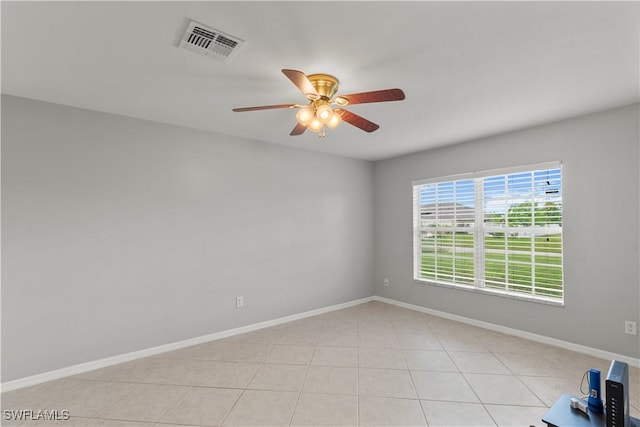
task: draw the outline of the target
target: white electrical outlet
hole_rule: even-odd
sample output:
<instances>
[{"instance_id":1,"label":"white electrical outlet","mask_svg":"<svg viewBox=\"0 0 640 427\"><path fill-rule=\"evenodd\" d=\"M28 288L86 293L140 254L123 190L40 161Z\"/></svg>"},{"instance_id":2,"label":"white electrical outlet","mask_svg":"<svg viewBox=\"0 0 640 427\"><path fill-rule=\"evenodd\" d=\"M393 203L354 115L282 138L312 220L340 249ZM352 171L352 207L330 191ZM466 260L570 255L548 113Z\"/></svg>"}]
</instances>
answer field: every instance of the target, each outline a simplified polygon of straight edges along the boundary
<instances>
[{"instance_id":1,"label":"white electrical outlet","mask_svg":"<svg viewBox=\"0 0 640 427\"><path fill-rule=\"evenodd\" d=\"M625 334L633 335L637 335L637 326L635 321L625 321Z\"/></svg>"},{"instance_id":2,"label":"white electrical outlet","mask_svg":"<svg viewBox=\"0 0 640 427\"><path fill-rule=\"evenodd\" d=\"M384 283L383 283L385 287L389 287L390 285L389 279L385 278L384 281Z\"/></svg>"},{"instance_id":3,"label":"white electrical outlet","mask_svg":"<svg viewBox=\"0 0 640 427\"><path fill-rule=\"evenodd\" d=\"M243 308L244 304L244 300L242 296L238 296L236 299L236 307L239 308Z\"/></svg>"}]
</instances>

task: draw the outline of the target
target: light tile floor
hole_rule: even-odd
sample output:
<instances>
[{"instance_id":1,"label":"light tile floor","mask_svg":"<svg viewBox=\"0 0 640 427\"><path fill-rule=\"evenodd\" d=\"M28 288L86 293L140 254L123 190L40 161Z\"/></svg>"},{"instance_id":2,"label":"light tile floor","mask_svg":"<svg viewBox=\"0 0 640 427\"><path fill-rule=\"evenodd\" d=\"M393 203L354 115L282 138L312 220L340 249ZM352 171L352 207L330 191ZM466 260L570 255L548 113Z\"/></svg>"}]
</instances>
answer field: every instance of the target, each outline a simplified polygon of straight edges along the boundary
<instances>
[{"instance_id":1,"label":"light tile floor","mask_svg":"<svg viewBox=\"0 0 640 427\"><path fill-rule=\"evenodd\" d=\"M71 419L54 423L37 421L7 421L4 410L2 425L117 426L131 427L284 425L301 426L542 426L541 417L563 392L581 396L580 385L584 372L593 367L606 374L611 362L378 302L372 302L350 308L114 366L2 394L2 409L69 410ZM640 374L636 367L630 373L632 416L640 416Z\"/></svg>"}]
</instances>

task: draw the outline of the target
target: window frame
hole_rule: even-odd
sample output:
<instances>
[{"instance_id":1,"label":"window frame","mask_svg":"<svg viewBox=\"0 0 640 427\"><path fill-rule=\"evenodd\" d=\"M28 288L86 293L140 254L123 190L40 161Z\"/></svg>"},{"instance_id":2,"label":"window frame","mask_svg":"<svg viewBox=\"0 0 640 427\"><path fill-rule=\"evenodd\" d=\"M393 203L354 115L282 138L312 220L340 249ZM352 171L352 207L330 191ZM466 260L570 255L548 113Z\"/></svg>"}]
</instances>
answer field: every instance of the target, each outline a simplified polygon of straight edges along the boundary
<instances>
[{"instance_id":1,"label":"window frame","mask_svg":"<svg viewBox=\"0 0 640 427\"><path fill-rule=\"evenodd\" d=\"M494 169L411 181L412 192L413 234L413 279L416 283L432 285L516 299L553 305L564 306L565 291L564 270L564 234L562 230L563 222L563 191L564 175L562 161L549 162ZM562 293L561 297L555 297L531 294L488 287L484 286L486 261L485 246L485 234L496 231L485 223L485 208L483 192L484 185L477 186L475 182L488 177L504 176L506 180L509 175L524 173L533 173L538 171L560 169L560 201L561 205L560 258ZM423 227L421 226L423 206L420 202L419 188L424 185L463 181L474 180L474 207L481 207L475 210L475 220L474 225L471 229L465 230L472 234L474 243L472 251L474 262L473 284L457 283L421 277L422 269L422 235ZM542 231L544 226L537 226L533 223L525 230ZM528 252L532 257L532 268L535 268L535 250ZM510 226L506 225L500 230L508 233L514 229ZM455 224L450 230L457 231L459 227ZM536 201L533 193L528 201ZM480 241L484 243L479 248L476 243ZM532 236L531 245L534 245ZM474 266L482 261L481 265Z\"/></svg>"}]
</instances>

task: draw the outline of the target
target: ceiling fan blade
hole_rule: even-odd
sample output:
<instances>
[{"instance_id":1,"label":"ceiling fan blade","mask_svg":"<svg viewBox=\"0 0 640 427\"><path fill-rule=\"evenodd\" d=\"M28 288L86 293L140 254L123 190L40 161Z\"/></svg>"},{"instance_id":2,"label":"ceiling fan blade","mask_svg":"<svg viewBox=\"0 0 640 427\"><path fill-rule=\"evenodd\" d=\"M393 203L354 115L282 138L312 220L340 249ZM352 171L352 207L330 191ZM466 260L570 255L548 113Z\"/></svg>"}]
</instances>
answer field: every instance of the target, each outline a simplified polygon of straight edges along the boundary
<instances>
[{"instance_id":1,"label":"ceiling fan blade","mask_svg":"<svg viewBox=\"0 0 640 427\"><path fill-rule=\"evenodd\" d=\"M283 74L298 88L307 99L314 100L320 99L320 96L305 74L301 71L289 69L282 69Z\"/></svg>"},{"instance_id":2,"label":"ceiling fan blade","mask_svg":"<svg viewBox=\"0 0 640 427\"><path fill-rule=\"evenodd\" d=\"M235 108L231 111L236 112L242 112L262 110L276 109L293 108L297 108L301 106L298 104L279 104L277 105L273 105L261 106L249 107Z\"/></svg>"},{"instance_id":3,"label":"ceiling fan blade","mask_svg":"<svg viewBox=\"0 0 640 427\"><path fill-rule=\"evenodd\" d=\"M341 116L342 120L366 132L372 132L376 131L380 126L358 115L343 109L337 109L333 111Z\"/></svg>"},{"instance_id":4,"label":"ceiling fan blade","mask_svg":"<svg viewBox=\"0 0 640 427\"><path fill-rule=\"evenodd\" d=\"M401 89L395 88L393 89L380 90L337 96L334 102L339 105L348 105L379 102L398 101L405 99L405 94Z\"/></svg>"},{"instance_id":5,"label":"ceiling fan blade","mask_svg":"<svg viewBox=\"0 0 640 427\"><path fill-rule=\"evenodd\" d=\"M307 127L306 125L303 125L299 123L297 123L295 127L293 129L290 134L290 136L295 136L303 134L306 131Z\"/></svg>"}]
</instances>

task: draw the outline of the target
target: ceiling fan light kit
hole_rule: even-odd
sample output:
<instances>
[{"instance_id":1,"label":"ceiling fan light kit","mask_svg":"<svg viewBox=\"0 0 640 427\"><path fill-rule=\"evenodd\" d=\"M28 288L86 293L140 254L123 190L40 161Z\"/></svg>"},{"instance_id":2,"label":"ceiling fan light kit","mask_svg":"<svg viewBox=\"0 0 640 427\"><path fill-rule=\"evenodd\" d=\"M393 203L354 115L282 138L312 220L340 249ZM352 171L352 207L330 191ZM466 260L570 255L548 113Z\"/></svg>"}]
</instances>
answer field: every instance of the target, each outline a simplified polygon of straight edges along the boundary
<instances>
[{"instance_id":1,"label":"ceiling fan light kit","mask_svg":"<svg viewBox=\"0 0 640 427\"><path fill-rule=\"evenodd\" d=\"M366 103L396 101L405 99L405 93L400 89L390 89L359 93L347 95L335 96L339 87L339 79L327 74L314 74L306 75L300 71L288 69L282 69L283 73L302 93L308 101L307 105L295 104L283 104L253 107L234 108L233 112L243 112L272 109L291 108L299 108L296 116L297 124L291 132L290 136L301 135L307 129L317 133L320 138L326 136L325 128L334 129L343 121L348 123L366 132L372 132L378 129L378 125L356 114L341 108L333 110L332 105L343 107L349 105Z\"/></svg>"},{"instance_id":2,"label":"ceiling fan light kit","mask_svg":"<svg viewBox=\"0 0 640 427\"><path fill-rule=\"evenodd\" d=\"M311 100L308 105L301 107L296 115L296 119L300 125L305 126L310 130L318 133L319 138L325 136L324 126L326 125L329 129L335 129L342 120L340 115L335 112L330 106L328 101L322 97L317 100Z\"/></svg>"}]
</instances>

